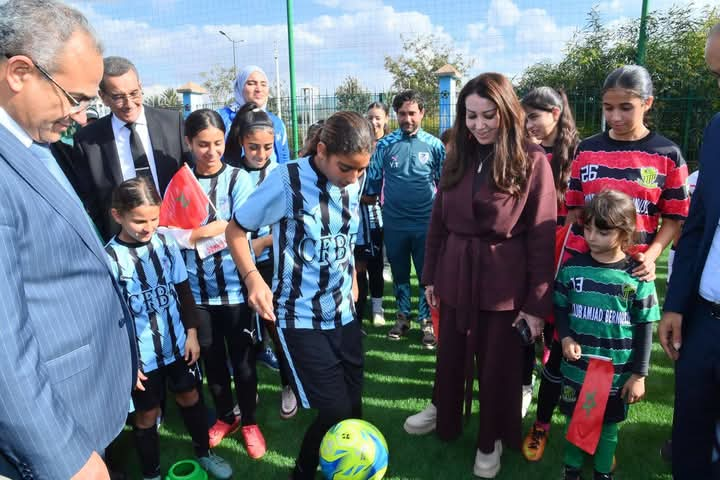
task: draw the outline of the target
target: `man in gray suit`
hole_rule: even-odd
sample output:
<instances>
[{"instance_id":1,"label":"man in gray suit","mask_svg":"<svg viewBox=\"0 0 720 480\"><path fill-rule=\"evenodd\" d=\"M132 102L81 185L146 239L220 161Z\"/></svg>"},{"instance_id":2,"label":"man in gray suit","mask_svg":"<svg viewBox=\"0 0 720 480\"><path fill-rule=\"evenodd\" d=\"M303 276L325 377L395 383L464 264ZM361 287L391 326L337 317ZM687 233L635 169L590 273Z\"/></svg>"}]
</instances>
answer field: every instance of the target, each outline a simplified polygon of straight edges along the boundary
<instances>
[{"instance_id":1,"label":"man in gray suit","mask_svg":"<svg viewBox=\"0 0 720 480\"><path fill-rule=\"evenodd\" d=\"M138 361L131 318L111 271L101 244L79 200L48 148L74 120L83 120L85 108L96 93L102 74L102 49L84 17L75 10L51 0L11 0L0 6L0 199L0 333L0 474L15 478L109 479L101 454L124 425Z\"/></svg>"}]
</instances>

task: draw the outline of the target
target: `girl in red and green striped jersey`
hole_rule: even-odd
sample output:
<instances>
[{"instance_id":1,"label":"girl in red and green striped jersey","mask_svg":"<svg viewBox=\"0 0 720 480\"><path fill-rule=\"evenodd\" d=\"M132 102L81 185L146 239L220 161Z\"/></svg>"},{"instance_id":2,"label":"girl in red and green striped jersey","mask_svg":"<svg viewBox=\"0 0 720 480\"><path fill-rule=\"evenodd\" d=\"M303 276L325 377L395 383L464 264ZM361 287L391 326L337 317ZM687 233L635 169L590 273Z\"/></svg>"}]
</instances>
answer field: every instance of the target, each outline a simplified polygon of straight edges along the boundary
<instances>
[{"instance_id":1,"label":"girl in red and green striped jersey","mask_svg":"<svg viewBox=\"0 0 720 480\"><path fill-rule=\"evenodd\" d=\"M558 204L558 233L555 239L564 246L559 250L561 258L555 260L561 264L576 254L587 252L587 245L582 237L582 228L574 225L571 232L562 231L566 218L565 196L571 172L571 166L579 141L574 119L565 93L546 86L534 88L523 97L521 101L526 114L526 128L529 135L538 140L545 151L552 168ZM553 318L548 318L544 329L545 345L543 360L544 365L538 395L536 420L523 442L522 451L528 461L539 461L543 455L550 427L552 414L560 395L561 381L560 364L562 357L562 349L555 331ZM532 373L535 363L535 352L534 345L530 345L527 352L523 386L523 415L532 397Z\"/></svg>"},{"instance_id":2,"label":"girl in red and green striped jersey","mask_svg":"<svg viewBox=\"0 0 720 480\"><path fill-rule=\"evenodd\" d=\"M636 226L637 238L636 248L632 253L641 253L634 257L641 262L632 273L641 280L651 280L654 275L656 259L675 237L688 213L689 199L686 183L688 174L685 162L679 147L671 141L646 127L643 121L645 113L651 108L653 101L652 81L648 72L643 66L627 65L614 70L605 80L602 97L604 114L609 130L595 135L580 143L576 157L573 163L569 186L565 199L569 210L568 221L573 221L582 207L595 195L605 189L613 189L626 193L633 199L637 214Z\"/></svg>"}]
</instances>

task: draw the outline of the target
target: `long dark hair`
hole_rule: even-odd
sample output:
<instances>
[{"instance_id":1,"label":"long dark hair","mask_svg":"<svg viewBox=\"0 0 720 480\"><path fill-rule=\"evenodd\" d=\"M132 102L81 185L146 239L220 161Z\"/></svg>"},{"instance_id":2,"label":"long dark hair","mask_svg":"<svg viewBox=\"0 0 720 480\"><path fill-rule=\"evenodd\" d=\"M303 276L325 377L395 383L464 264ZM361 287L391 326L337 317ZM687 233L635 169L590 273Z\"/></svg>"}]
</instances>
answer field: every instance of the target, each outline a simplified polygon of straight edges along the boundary
<instances>
[{"instance_id":1,"label":"long dark hair","mask_svg":"<svg viewBox=\"0 0 720 480\"><path fill-rule=\"evenodd\" d=\"M618 88L624 90L638 97L642 100L646 100L653 95L653 85L651 77L649 73L645 67L637 65L625 65L616 69L607 76L602 89L603 96L609 89Z\"/></svg>"},{"instance_id":2,"label":"long dark hair","mask_svg":"<svg viewBox=\"0 0 720 480\"><path fill-rule=\"evenodd\" d=\"M553 145L551 163L558 201L562 203L565 197L571 172L571 167L579 141L577 130L573 115L568 102L567 96L563 90L556 90L550 87L543 86L532 89L521 100L522 105L529 108L550 112L555 108L559 109L560 113L556 127L557 135Z\"/></svg>"},{"instance_id":3,"label":"long dark hair","mask_svg":"<svg viewBox=\"0 0 720 480\"><path fill-rule=\"evenodd\" d=\"M245 136L256 130L266 130L274 135L274 128L272 120L266 112L261 109L258 105L252 102L248 102L238 110L228 133L225 152L225 157L230 161L227 163L239 164L242 156L242 143Z\"/></svg>"},{"instance_id":4,"label":"long dark hair","mask_svg":"<svg viewBox=\"0 0 720 480\"><path fill-rule=\"evenodd\" d=\"M389 107L382 102L378 101L374 101L367 107L366 112L368 112L372 109L380 109L384 111L386 116L386 119L389 120ZM386 121L383 128L383 134L386 135L388 134L390 130L389 125L389 121Z\"/></svg>"},{"instance_id":5,"label":"long dark hair","mask_svg":"<svg viewBox=\"0 0 720 480\"><path fill-rule=\"evenodd\" d=\"M216 128L225 133L225 125L220 115L216 111L209 109L199 109L192 112L185 120L184 127L185 136L190 140L191 140L202 131L210 127Z\"/></svg>"},{"instance_id":6,"label":"long dark hair","mask_svg":"<svg viewBox=\"0 0 720 480\"><path fill-rule=\"evenodd\" d=\"M499 118L498 136L493 149L491 168L492 181L497 189L512 195L519 195L525 188L531 169L530 161L526 152L524 129L524 111L509 80L499 73L484 73L470 80L462 89L458 98L455 123L453 127L454 136L440 181L440 189L450 190L459 183L478 155L479 144L466 125L467 108L465 102L468 96L476 94L491 101L496 105Z\"/></svg>"},{"instance_id":7,"label":"long dark hair","mask_svg":"<svg viewBox=\"0 0 720 480\"><path fill-rule=\"evenodd\" d=\"M303 149L305 156L314 156L317 152L317 146L320 141L326 146L326 151L328 155L338 154L343 155L349 154L364 153L373 154L375 139L372 127L369 121L358 113L349 111L341 111L334 114L325 121L307 143Z\"/></svg>"},{"instance_id":8,"label":"long dark hair","mask_svg":"<svg viewBox=\"0 0 720 480\"><path fill-rule=\"evenodd\" d=\"M141 206L159 206L162 202L155 188L146 177L137 177L125 181L118 185L114 190L112 195L111 208L116 209L121 215Z\"/></svg>"}]
</instances>

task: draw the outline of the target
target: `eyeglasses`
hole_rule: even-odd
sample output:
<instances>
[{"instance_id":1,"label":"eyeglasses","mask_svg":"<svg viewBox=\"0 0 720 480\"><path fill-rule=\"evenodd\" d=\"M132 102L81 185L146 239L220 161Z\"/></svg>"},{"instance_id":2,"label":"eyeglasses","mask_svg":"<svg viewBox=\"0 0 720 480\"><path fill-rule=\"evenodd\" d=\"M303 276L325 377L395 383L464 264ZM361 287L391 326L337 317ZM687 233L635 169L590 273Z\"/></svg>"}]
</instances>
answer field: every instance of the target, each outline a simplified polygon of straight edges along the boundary
<instances>
[{"instance_id":1,"label":"eyeglasses","mask_svg":"<svg viewBox=\"0 0 720 480\"><path fill-rule=\"evenodd\" d=\"M74 115L87 109L90 105L91 101L90 99L78 100L68 92L42 67L36 63L33 59L26 55L23 55L29 58L33 65L40 73L63 93L71 105L69 114ZM16 55L7 53L4 56L9 59Z\"/></svg>"},{"instance_id":2,"label":"eyeglasses","mask_svg":"<svg viewBox=\"0 0 720 480\"><path fill-rule=\"evenodd\" d=\"M112 95L108 94L107 95L114 104L120 105L128 101L137 100L141 98L143 93L142 90L136 90L126 94L116 94Z\"/></svg>"}]
</instances>

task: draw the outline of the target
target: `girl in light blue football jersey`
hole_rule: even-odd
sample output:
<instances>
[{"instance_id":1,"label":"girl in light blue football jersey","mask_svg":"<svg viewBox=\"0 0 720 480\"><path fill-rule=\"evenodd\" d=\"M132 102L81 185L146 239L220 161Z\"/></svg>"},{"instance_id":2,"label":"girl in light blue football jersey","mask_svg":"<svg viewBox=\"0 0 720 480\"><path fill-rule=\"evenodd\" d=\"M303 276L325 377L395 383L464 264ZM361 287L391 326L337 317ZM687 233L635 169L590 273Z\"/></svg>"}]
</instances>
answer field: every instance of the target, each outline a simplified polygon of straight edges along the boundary
<instances>
[{"instance_id":1,"label":"girl in light blue football jersey","mask_svg":"<svg viewBox=\"0 0 720 480\"><path fill-rule=\"evenodd\" d=\"M257 188L278 165L273 154L274 128L272 119L257 104L250 102L239 109L233 120L227 139L227 144L223 160L227 163L247 171L252 181L253 187ZM264 338L265 345L259 344L258 360L265 365L276 366L279 371L282 388L281 393L280 416L285 419L293 417L298 409L297 400L290 385L290 372L282 350L275 323L266 319L264 323L267 334ZM265 226L251 234L251 243L256 263L256 267L266 283L271 284L274 270L273 255L273 237L269 226ZM270 346L268 336L276 348L274 353Z\"/></svg>"},{"instance_id":2,"label":"girl in light blue football jersey","mask_svg":"<svg viewBox=\"0 0 720 480\"><path fill-rule=\"evenodd\" d=\"M217 412L217 420L209 431L211 447L219 444L223 438L239 429L249 456L256 459L262 457L266 450L265 439L256 421L257 377L255 358L255 344L258 337L256 320L246 303L243 284L225 242L224 230L233 212L243 204L253 189L250 177L246 171L225 164L222 160L225 148L224 124L218 113L208 109L200 109L191 113L185 121L185 139L195 159L194 174L210 201L207 218L200 227L185 231L186 237L181 243L188 274L200 320L200 343L208 384ZM232 389L230 364L235 386L235 398ZM236 398L240 413L234 409Z\"/></svg>"},{"instance_id":3,"label":"girl in light blue football jersey","mask_svg":"<svg viewBox=\"0 0 720 480\"><path fill-rule=\"evenodd\" d=\"M121 183L113 193L111 215L122 228L120 233L112 238L106 247L111 267L133 316L139 357L138 383L131 394L135 410L133 430L135 443L144 479L161 479L159 438L156 425L167 388L172 391L200 464L216 478L230 478L232 471L228 463L211 453L207 425L207 410L197 391L199 371L196 363L200 354L197 333L197 320L194 302L184 262L177 244L171 238L156 232L159 223L160 199L153 185L141 177Z\"/></svg>"},{"instance_id":4,"label":"girl in light blue football jersey","mask_svg":"<svg viewBox=\"0 0 720 480\"><path fill-rule=\"evenodd\" d=\"M317 409L317 416L305 433L292 475L296 479L313 479L319 462L319 448L322 438L331 426L345 418L360 418L362 413L363 354L361 329L354 310L354 301L357 297L353 251L357 234L362 177L374 147L374 136L367 120L354 112L338 112L328 119L310 144L309 157L278 166L250 196L245 204L235 211L226 233L229 246L239 270L248 288L248 304L263 317L277 322L279 335L290 369L293 388L303 407ZM245 235L267 225L272 227L275 266L271 290L256 268Z\"/></svg>"}]
</instances>

